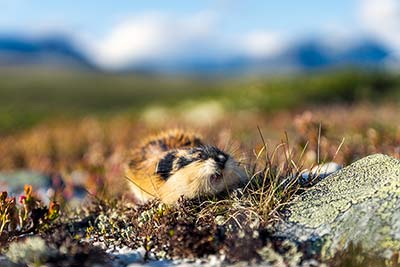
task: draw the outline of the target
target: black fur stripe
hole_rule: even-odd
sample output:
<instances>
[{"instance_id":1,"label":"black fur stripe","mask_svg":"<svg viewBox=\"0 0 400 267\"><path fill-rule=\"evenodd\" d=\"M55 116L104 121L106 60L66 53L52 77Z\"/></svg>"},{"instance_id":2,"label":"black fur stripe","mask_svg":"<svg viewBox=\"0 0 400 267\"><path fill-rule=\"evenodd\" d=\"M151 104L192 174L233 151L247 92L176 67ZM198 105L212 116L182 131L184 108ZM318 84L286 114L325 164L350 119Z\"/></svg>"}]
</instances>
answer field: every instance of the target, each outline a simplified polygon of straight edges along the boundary
<instances>
[{"instance_id":1,"label":"black fur stripe","mask_svg":"<svg viewBox=\"0 0 400 267\"><path fill-rule=\"evenodd\" d=\"M173 163L176 157L176 152L170 152L166 154L165 157L158 162L156 173L160 175L164 180L167 180L171 174L171 172L173 168Z\"/></svg>"},{"instance_id":2,"label":"black fur stripe","mask_svg":"<svg viewBox=\"0 0 400 267\"><path fill-rule=\"evenodd\" d=\"M191 158L187 158L182 156L180 157L179 157L176 163L176 166L178 170L182 168L195 161L197 159Z\"/></svg>"}]
</instances>

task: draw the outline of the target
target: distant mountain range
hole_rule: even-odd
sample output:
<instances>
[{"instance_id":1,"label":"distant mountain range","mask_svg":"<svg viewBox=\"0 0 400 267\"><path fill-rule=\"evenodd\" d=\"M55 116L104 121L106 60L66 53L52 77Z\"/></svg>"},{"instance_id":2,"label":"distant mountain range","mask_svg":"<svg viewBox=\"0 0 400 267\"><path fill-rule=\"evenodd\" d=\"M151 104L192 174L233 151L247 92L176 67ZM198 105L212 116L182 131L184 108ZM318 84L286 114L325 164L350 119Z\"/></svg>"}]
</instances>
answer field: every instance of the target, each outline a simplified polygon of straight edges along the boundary
<instances>
[{"instance_id":1,"label":"distant mountain range","mask_svg":"<svg viewBox=\"0 0 400 267\"><path fill-rule=\"evenodd\" d=\"M382 68L391 57L390 50L382 44L372 39L365 38L336 48L331 46L320 38L310 38L290 45L275 55L263 58L252 58L245 55L238 55L223 59L206 58L193 60L180 60L166 63L158 62L133 63L127 66L122 67L117 71L126 72L165 73L207 74L216 73L227 74L253 72L268 73L293 72L342 67L353 67ZM103 70L99 67L65 36L49 36L41 38L30 38L19 35L0 35L0 67L29 67L34 66L56 68L78 68L90 70Z\"/></svg>"},{"instance_id":2,"label":"distant mountain range","mask_svg":"<svg viewBox=\"0 0 400 267\"><path fill-rule=\"evenodd\" d=\"M277 56L276 61L289 66L294 66L301 69L311 69L342 66L346 65L353 66L363 66L368 67L380 66L385 63L390 56L389 50L382 44L376 41L369 39L364 39L351 44L347 44L343 43L343 47L338 48L330 47L319 40L309 40L297 43L281 54Z\"/></svg>"},{"instance_id":3,"label":"distant mountain range","mask_svg":"<svg viewBox=\"0 0 400 267\"><path fill-rule=\"evenodd\" d=\"M61 36L49 36L41 38L33 38L17 35L0 35L0 67L25 67L34 66L54 68L77 68L92 69L96 68L82 52L76 47L72 43L67 37Z\"/></svg>"}]
</instances>

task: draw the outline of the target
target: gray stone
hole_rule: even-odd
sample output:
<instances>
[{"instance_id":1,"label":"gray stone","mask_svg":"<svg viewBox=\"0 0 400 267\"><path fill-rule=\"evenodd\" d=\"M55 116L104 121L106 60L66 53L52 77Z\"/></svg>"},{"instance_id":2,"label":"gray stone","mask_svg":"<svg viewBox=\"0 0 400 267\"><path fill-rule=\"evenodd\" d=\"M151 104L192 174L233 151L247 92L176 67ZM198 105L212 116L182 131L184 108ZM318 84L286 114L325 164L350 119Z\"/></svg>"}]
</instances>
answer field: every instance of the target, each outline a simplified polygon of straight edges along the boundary
<instances>
[{"instance_id":1,"label":"gray stone","mask_svg":"<svg viewBox=\"0 0 400 267\"><path fill-rule=\"evenodd\" d=\"M15 171L0 171L0 192L7 191L9 196L13 196L17 197L24 194L24 185L28 184L32 186L36 196L45 204L48 205L50 200L54 197L55 191L64 193L63 189L65 184L63 178L58 175L51 176L30 170L19 170ZM73 190L72 193L64 194L63 196L68 202L68 206L72 208L80 206L87 195L87 191L83 185L85 180L89 175L78 171L76 171L71 174L72 182L72 186Z\"/></svg>"},{"instance_id":2,"label":"gray stone","mask_svg":"<svg viewBox=\"0 0 400 267\"><path fill-rule=\"evenodd\" d=\"M37 172L26 170L17 170L19 171L7 172L0 172L0 191L7 191L11 195L18 195L23 192L24 184L28 184L32 185L35 189L38 188L49 188L51 184L50 178L47 176Z\"/></svg>"},{"instance_id":3,"label":"gray stone","mask_svg":"<svg viewBox=\"0 0 400 267\"><path fill-rule=\"evenodd\" d=\"M329 258L336 250L346 248L350 243L361 244L364 249L375 252L387 257L391 256L392 251L400 249L400 161L394 158L380 154L376 154L364 158L334 173L293 199L287 210L288 214L286 220L278 227L280 234L296 241L315 240L322 242L321 253L324 258Z\"/></svg>"}]
</instances>

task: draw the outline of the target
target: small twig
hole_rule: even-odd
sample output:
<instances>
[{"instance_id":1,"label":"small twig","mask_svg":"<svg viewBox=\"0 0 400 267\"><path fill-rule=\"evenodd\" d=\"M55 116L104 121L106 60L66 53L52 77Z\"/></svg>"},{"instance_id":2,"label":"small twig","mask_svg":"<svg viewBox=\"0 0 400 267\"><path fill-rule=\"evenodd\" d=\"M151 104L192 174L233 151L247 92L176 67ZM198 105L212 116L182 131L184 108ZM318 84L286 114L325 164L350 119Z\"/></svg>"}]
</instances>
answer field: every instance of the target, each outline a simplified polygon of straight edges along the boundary
<instances>
[{"instance_id":1,"label":"small twig","mask_svg":"<svg viewBox=\"0 0 400 267\"><path fill-rule=\"evenodd\" d=\"M395 251L397 252L394 252L391 258L392 263L392 267L399 267L398 261L399 259L399 252Z\"/></svg>"},{"instance_id":2,"label":"small twig","mask_svg":"<svg viewBox=\"0 0 400 267\"><path fill-rule=\"evenodd\" d=\"M317 164L320 164L320 147L321 131L321 123L319 123L318 135L317 146Z\"/></svg>"}]
</instances>

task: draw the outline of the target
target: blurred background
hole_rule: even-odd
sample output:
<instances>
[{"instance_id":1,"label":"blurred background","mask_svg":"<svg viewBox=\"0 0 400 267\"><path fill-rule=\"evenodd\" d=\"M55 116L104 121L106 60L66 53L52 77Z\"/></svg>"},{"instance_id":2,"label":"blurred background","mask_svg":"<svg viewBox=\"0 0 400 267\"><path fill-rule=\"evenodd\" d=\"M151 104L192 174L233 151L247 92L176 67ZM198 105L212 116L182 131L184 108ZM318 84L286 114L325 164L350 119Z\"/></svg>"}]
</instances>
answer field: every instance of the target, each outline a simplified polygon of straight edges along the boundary
<instances>
[{"instance_id":1,"label":"blurred background","mask_svg":"<svg viewBox=\"0 0 400 267\"><path fill-rule=\"evenodd\" d=\"M306 102L340 100L349 101L374 94L374 89L383 91L389 87L386 83L396 82L389 75L397 73L400 67L400 4L395 0L340 0L329 3L313 0L299 2L287 1L262 1L254 0L244 3L226 0L193 2L181 1L119 1L118 5L107 1L88 1L72 5L67 1L40 1L19 0L13 1L1 0L0 35L0 132L31 126L47 117L108 113L141 111L148 106L182 106L186 110L185 102L209 99L225 102L223 108L268 110L298 106ZM302 80L291 83L285 78L295 78ZM371 77L371 72L376 72L379 77ZM309 82L316 73L319 77Z\"/></svg>"},{"instance_id":2,"label":"blurred background","mask_svg":"<svg viewBox=\"0 0 400 267\"><path fill-rule=\"evenodd\" d=\"M0 170L32 170L54 176L62 174L64 180L82 181L89 177L98 185L100 178L121 176L120 164L126 150L149 132L174 127L197 129L213 142L226 147L236 142L250 152L260 141L257 126L263 130L266 139L276 143L281 142L283 133L287 131L297 146L303 149L307 143L311 153L305 158L310 162L317 162L316 149L328 158L335 156L338 163L346 164L363 155L379 151L398 156L400 81L400 2L396 0L278 1L249 0L245 2L225 0L181 1L134 1L122 0L117 2L88 0L73 4L69 1L0 0ZM327 134L325 144L321 135Z\"/></svg>"}]
</instances>

